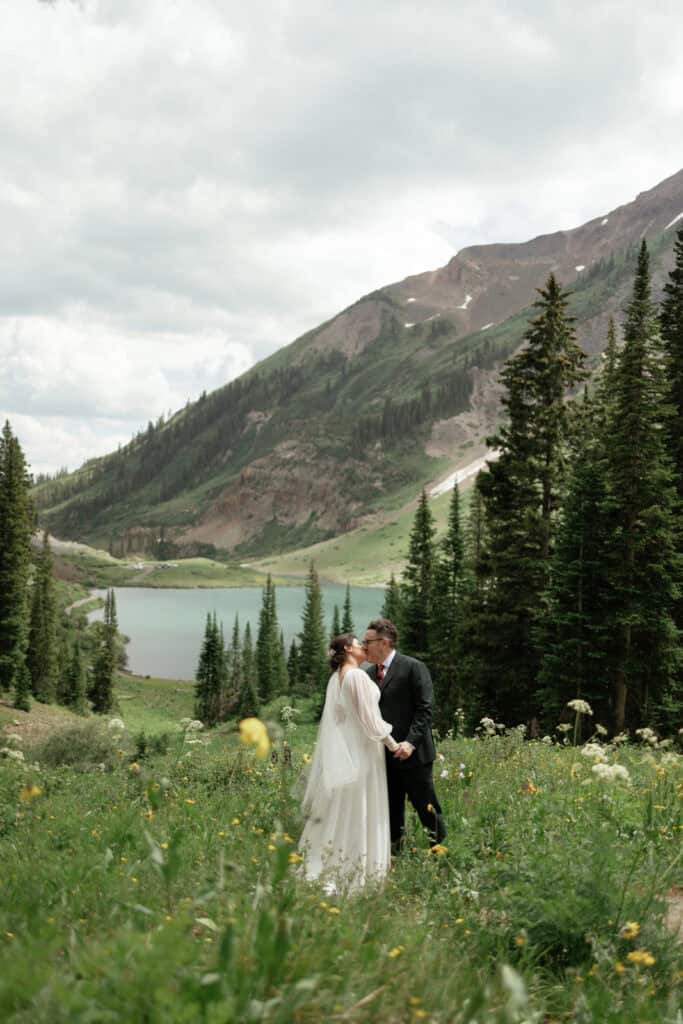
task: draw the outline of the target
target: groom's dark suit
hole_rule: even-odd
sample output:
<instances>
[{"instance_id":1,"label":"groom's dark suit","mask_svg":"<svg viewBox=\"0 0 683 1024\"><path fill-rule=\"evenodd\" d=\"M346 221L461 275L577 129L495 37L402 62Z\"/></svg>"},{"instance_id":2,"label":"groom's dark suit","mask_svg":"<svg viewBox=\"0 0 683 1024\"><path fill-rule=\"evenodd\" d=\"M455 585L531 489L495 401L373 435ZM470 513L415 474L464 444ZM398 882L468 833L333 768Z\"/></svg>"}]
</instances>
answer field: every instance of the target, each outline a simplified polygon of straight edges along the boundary
<instances>
[{"instance_id":1,"label":"groom's dark suit","mask_svg":"<svg viewBox=\"0 0 683 1024\"><path fill-rule=\"evenodd\" d=\"M445 827L440 806L434 790L432 774L435 752L431 729L432 717L433 687L428 669L421 661L401 654L396 651L381 683L379 708L383 719L393 725L392 736L398 742L406 740L415 747L413 754L406 760L398 760L387 750L387 773L392 849L398 849L404 829L406 795L411 802L428 833L432 844L441 842L445 836ZM377 665L370 665L368 673L377 684Z\"/></svg>"}]
</instances>

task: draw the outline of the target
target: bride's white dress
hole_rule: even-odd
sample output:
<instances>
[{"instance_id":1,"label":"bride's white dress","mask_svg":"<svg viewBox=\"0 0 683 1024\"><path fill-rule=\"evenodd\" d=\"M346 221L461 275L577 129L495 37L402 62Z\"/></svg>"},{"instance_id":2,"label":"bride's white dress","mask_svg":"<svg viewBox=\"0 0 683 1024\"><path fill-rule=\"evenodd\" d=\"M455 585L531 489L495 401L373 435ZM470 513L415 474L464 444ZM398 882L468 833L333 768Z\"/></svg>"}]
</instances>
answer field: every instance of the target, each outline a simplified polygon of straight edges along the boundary
<instances>
[{"instance_id":1,"label":"bride's white dress","mask_svg":"<svg viewBox=\"0 0 683 1024\"><path fill-rule=\"evenodd\" d=\"M299 845L304 858L304 872L307 879L321 879L332 889L350 890L360 888L370 880L382 880L390 867L390 836L385 757L383 743L393 748L395 744L390 737L392 726L381 718L378 707L379 689L362 669L352 668L346 671L341 682L338 671L328 681L325 703L304 800L304 809L307 819Z\"/></svg>"}]
</instances>

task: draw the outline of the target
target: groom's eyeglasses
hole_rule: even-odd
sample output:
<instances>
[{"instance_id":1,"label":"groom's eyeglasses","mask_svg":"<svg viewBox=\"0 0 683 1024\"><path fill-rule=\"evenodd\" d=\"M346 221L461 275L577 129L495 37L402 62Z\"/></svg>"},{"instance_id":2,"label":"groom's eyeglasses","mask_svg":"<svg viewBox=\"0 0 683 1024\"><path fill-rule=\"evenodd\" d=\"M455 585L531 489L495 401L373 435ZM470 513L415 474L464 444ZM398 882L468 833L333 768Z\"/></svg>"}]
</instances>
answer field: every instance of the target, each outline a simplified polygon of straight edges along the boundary
<instances>
[{"instance_id":1,"label":"groom's eyeglasses","mask_svg":"<svg viewBox=\"0 0 683 1024\"><path fill-rule=\"evenodd\" d=\"M379 642L386 638L380 637L376 638L374 638L369 640L365 640L361 642L361 646L365 647L372 643Z\"/></svg>"}]
</instances>

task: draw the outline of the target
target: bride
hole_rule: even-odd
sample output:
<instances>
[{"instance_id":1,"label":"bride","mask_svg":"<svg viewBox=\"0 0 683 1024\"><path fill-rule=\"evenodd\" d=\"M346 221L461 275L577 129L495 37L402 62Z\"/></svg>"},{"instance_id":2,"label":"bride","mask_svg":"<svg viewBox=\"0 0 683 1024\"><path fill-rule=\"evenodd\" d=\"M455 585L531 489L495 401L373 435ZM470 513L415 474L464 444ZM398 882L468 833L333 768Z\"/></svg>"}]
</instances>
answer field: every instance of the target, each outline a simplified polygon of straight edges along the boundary
<instances>
[{"instance_id":1,"label":"bride","mask_svg":"<svg viewBox=\"0 0 683 1024\"><path fill-rule=\"evenodd\" d=\"M300 842L306 879L322 879L329 891L358 889L370 880L381 880L387 873L390 863L390 836L385 757L382 743L392 752L399 746L391 735L392 726L381 718L378 707L379 689L359 666L365 659L364 648L353 634L342 634L333 639L329 655L333 673L328 683L325 703L304 800L304 808L307 818Z\"/></svg>"}]
</instances>

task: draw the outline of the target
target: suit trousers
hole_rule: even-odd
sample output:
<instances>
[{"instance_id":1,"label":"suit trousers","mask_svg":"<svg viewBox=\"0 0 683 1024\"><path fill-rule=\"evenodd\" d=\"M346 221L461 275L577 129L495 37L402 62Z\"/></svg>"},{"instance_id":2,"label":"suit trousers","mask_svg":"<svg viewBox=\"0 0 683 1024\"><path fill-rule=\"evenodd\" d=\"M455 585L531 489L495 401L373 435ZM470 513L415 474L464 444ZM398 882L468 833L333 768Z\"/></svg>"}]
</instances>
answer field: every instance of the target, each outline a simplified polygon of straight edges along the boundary
<instances>
[{"instance_id":1,"label":"suit trousers","mask_svg":"<svg viewBox=\"0 0 683 1024\"><path fill-rule=\"evenodd\" d=\"M441 807L435 793L433 782L433 762L421 763L400 762L388 754L387 759L387 775L392 852L398 852L402 842L405 826L405 799L409 799L429 837L430 845L441 843L445 837L446 830Z\"/></svg>"}]
</instances>

